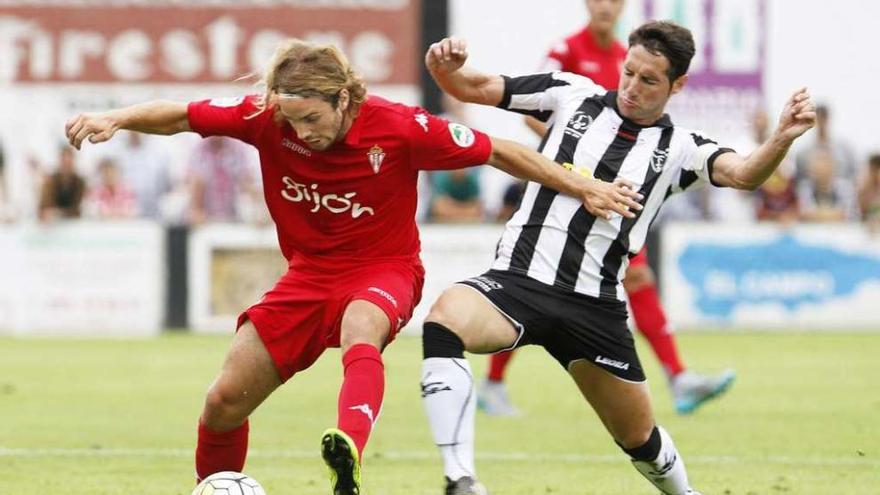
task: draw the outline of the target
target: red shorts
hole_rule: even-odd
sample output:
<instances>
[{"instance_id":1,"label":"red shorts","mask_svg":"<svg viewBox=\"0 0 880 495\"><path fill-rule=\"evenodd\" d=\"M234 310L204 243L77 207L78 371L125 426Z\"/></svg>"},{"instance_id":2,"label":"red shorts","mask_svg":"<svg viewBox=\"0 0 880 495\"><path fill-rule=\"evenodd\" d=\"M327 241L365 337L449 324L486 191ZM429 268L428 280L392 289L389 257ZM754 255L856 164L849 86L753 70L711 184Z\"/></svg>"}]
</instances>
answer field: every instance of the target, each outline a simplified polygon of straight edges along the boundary
<instances>
[{"instance_id":1,"label":"red shorts","mask_svg":"<svg viewBox=\"0 0 880 495\"><path fill-rule=\"evenodd\" d=\"M352 300L363 300L373 303L384 311L391 324L391 332L386 344L391 342L399 331L411 317L414 308L419 301L424 280L424 270L420 263L396 262L376 263L344 271L336 270L319 271L294 267L289 269L263 297L239 316L237 329L248 320L252 322L273 360L282 381L286 381L296 373L311 366L326 348L340 346L340 325L345 308Z\"/></svg>"},{"instance_id":2,"label":"red shorts","mask_svg":"<svg viewBox=\"0 0 880 495\"><path fill-rule=\"evenodd\" d=\"M630 259L629 264L630 267L639 266L643 266L648 264L647 253L647 248L643 247L637 254Z\"/></svg>"}]
</instances>

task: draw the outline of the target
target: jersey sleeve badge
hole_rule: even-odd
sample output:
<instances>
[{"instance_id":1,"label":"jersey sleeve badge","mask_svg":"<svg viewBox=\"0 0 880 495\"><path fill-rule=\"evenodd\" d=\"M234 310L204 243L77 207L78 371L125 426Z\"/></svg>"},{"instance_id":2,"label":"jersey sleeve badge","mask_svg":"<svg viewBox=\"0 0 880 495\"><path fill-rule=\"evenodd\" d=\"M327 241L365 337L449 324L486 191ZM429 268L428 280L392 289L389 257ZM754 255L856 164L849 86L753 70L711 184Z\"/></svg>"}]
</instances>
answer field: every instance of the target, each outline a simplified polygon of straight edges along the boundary
<instances>
[{"instance_id":1,"label":"jersey sleeve badge","mask_svg":"<svg viewBox=\"0 0 880 495\"><path fill-rule=\"evenodd\" d=\"M466 126L456 123L449 123L448 128L454 142L460 147L467 148L473 145L475 141L475 136L472 130Z\"/></svg>"}]
</instances>

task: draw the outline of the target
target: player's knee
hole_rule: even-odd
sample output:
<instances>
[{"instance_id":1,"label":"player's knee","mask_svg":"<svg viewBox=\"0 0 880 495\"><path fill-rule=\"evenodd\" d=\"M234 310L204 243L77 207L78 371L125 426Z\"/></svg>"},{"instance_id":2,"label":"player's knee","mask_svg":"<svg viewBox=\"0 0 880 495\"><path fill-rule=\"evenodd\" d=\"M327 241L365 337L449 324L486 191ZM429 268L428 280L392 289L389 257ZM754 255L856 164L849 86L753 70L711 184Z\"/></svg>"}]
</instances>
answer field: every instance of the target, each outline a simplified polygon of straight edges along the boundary
<instances>
[{"instance_id":1,"label":"player's knee","mask_svg":"<svg viewBox=\"0 0 880 495\"><path fill-rule=\"evenodd\" d=\"M465 328L466 322L463 320L461 308L456 308L454 293L447 290L441 296L432 306L426 319L427 322L432 322L440 324L449 329L453 332L460 335L461 329Z\"/></svg>"},{"instance_id":2,"label":"player's knee","mask_svg":"<svg viewBox=\"0 0 880 495\"><path fill-rule=\"evenodd\" d=\"M239 426L246 418L243 405L243 397L239 394L232 393L222 387L215 384L209 390L206 396L204 408L202 415L202 423L211 430L218 431L224 431Z\"/></svg>"},{"instance_id":3,"label":"player's knee","mask_svg":"<svg viewBox=\"0 0 880 495\"><path fill-rule=\"evenodd\" d=\"M357 344L368 343L380 349L387 339L390 328L388 317L382 310L369 303L355 300L344 312L340 328L340 343L343 353L350 347Z\"/></svg>"},{"instance_id":4,"label":"player's knee","mask_svg":"<svg viewBox=\"0 0 880 495\"><path fill-rule=\"evenodd\" d=\"M448 288L433 304L423 326L423 350L425 358L432 357L447 357L462 358L465 347L460 332L464 327L464 323L461 319L461 311L455 311L455 292Z\"/></svg>"}]
</instances>

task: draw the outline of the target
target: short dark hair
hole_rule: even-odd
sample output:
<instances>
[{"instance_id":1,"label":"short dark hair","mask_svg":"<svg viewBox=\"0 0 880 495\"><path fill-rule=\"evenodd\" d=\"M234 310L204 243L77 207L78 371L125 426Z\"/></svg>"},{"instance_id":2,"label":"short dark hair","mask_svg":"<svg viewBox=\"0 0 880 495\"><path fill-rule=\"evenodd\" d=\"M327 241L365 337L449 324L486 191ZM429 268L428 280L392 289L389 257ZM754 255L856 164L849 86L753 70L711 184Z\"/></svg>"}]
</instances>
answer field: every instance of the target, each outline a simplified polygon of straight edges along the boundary
<instances>
[{"instance_id":1,"label":"short dark hair","mask_svg":"<svg viewBox=\"0 0 880 495\"><path fill-rule=\"evenodd\" d=\"M688 29L670 21L652 21L642 25L631 33L628 40L629 48L639 45L643 46L647 51L655 55L662 55L669 61L670 66L666 73L671 83L688 72L690 63L695 53L695 45L692 34Z\"/></svg>"},{"instance_id":2,"label":"short dark hair","mask_svg":"<svg viewBox=\"0 0 880 495\"><path fill-rule=\"evenodd\" d=\"M880 153L877 153L870 155L868 162L871 167L880 169Z\"/></svg>"}]
</instances>

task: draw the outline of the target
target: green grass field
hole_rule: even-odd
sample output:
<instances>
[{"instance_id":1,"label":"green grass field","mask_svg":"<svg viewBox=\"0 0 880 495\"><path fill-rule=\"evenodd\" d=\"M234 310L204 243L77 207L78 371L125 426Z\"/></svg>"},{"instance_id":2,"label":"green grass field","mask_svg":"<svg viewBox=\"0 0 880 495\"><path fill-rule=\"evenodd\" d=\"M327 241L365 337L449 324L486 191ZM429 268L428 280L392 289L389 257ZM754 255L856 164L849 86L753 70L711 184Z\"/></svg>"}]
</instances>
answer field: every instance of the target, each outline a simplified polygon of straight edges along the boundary
<instances>
[{"instance_id":1,"label":"green grass field","mask_svg":"<svg viewBox=\"0 0 880 495\"><path fill-rule=\"evenodd\" d=\"M151 340L0 339L0 495L188 494L192 487L195 426L204 392L219 367L229 339L171 334ZM727 396L686 418L674 415L658 366L645 348L640 349L653 387L658 420L674 435L695 487L707 495L880 494L880 334L711 333L680 335L681 344L692 368L712 372L728 365L737 368L739 379ZM615 447L562 370L538 348L529 348L514 359L510 373L512 396L527 415L513 419L478 418L478 470L493 495L576 494L656 494ZM338 351L332 349L312 369L288 383L259 409L251 421L251 453L245 471L261 481L270 495L329 494L324 467L318 455L319 433L335 423L335 400L341 376ZM365 459L365 495L441 495L442 468L430 437L419 398L420 340L402 337L386 353L388 380L385 406ZM478 374L485 368L484 357L470 359Z\"/></svg>"}]
</instances>

